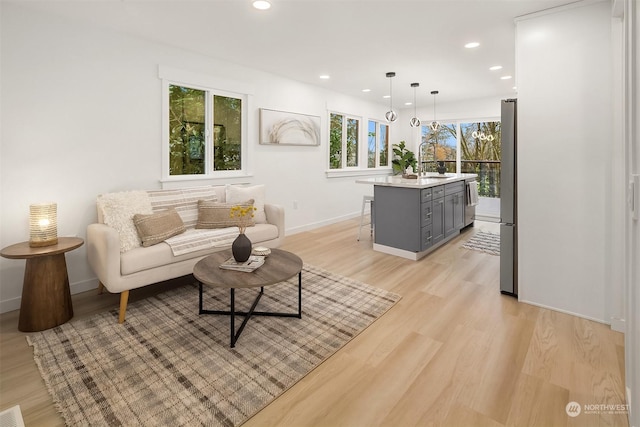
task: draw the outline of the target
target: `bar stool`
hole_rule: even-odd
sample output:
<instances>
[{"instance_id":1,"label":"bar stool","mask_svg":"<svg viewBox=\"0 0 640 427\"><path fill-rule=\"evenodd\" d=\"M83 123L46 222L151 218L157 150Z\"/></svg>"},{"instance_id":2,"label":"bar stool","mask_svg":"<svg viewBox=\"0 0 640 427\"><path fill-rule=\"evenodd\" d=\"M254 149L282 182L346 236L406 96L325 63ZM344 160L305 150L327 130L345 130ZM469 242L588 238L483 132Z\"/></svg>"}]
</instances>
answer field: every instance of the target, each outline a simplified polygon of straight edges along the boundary
<instances>
[{"instance_id":1,"label":"bar stool","mask_svg":"<svg viewBox=\"0 0 640 427\"><path fill-rule=\"evenodd\" d=\"M374 196L363 195L360 223L357 240L359 241L360 239L362 226L364 225L364 217L365 207L367 203L370 203L371 220L370 225L371 234L373 234L374 220Z\"/></svg>"}]
</instances>

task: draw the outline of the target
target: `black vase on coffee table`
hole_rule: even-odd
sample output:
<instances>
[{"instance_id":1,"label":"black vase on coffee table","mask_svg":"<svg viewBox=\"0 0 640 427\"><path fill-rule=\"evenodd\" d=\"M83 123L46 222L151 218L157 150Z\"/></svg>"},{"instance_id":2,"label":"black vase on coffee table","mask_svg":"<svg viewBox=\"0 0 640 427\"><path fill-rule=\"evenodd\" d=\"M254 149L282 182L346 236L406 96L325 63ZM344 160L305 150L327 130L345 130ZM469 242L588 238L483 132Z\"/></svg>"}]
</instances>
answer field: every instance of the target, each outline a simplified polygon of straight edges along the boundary
<instances>
[{"instance_id":1,"label":"black vase on coffee table","mask_svg":"<svg viewBox=\"0 0 640 427\"><path fill-rule=\"evenodd\" d=\"M238 262L244 262L248 260L251 254L252 250L252 243L248 237L244 233L240 233L237 237L232 244L232 252L234 259Z\"/></svg>"}]
</instances>

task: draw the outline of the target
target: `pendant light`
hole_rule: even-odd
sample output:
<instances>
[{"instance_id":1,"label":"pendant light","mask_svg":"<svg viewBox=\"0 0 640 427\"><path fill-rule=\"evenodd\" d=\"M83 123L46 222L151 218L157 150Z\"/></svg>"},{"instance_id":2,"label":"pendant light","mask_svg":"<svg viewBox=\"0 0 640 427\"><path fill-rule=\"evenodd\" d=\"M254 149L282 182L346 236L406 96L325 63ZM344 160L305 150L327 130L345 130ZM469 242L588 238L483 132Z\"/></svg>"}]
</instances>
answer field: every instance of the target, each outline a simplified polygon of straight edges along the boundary
<instances>
[{"instance_id":1,"label":"pendant light","mask_svg":"<svg viewBox=\"0 0 640 427\"><path fill-rule=\"evenodd\" d=\"M436 90L435 91L431 91L431 94L434 95L434 99L433 103L434 107L434 117L433 121L429 125L432 130L432 131L437 132L440 127L440 123L436 120L436 95L440 92Z\"/></svg>"},{"instance_id":2,"label":"pendant light","mask_svg":"<svg viewBox=\"0 0 640 427\"><path fill-rule=\"evenodd\" d=\"M414 88L414 116L410 121L410 126L414 128L419 127L421 123L420 119L417 116L416 94L417 87L419 87L419 83L411 83L411 87Z\"/></svg>"},{"instance_id":3,"label":"pendant light","mask_svg":"<svg viewBox=\"0 0 640 427\"><path fill-rule=\"evenodd\" d=\"M393 110L392 103L392 84L391 79L397 74L394 72L387 72L385 77L389 78L390 89L389 94L390 103L390 107L389 111L386 112L385 115L386 120L390 122L394 122L397 118L397 113Z\"/></svg>"}]
</instances>

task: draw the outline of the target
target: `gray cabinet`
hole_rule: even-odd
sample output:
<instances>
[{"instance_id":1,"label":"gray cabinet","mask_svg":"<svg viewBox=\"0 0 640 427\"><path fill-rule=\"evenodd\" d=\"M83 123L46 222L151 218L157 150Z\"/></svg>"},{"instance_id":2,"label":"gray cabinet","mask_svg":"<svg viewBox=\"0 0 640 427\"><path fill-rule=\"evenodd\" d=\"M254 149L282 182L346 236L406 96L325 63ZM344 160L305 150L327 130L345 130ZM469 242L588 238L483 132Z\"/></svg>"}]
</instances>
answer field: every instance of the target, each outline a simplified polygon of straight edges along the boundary
<instances>
[{"instance_id":1,"label":"gray cabinet","mask_svg":"<svg viewBox=\"0 0 640 427\"><path fill-rule=\"evenodd\" d=\"M432 209L432 188L421 189L421 220L420 224L421 228L421 250L424 250L433 245L432 232L432 218L433 214Z\"/></svg>"},{"instance_id":2,"label":"gray cabinet","mask_svg":"<svg viewBox=\"0 0 640 427\"><path fill-rule=\"evenodd\" d=\"M464 211L465 205L464 190L465 186L464 181L450 184L446 184L444 190L444 237L448 237L452 234L457 233L460 229L464 227Z\"/></svg>"},{"instance_id":3,"label":"gray cabinet","mask_svg":"<svg viewBox=\"0 0 640 427\"><path fill-rule=\"evenodd\" d=\"M374 214L375 218L374 233L374 243L415 252L421 251L422 242L421 227L422 206L420 189L414 189L380 186L374 186Z\"/></svg>"},{"instance_id":4,"label":"gray cabinet","mask_svg":"<svg viewBox=\"0 0 640 427\"><path fill-rule=\"evenodd\" d=\"M434 187L434 198L432 203L433 217L432 224L433 244L438 243L444 239L445 221L444 192L444 186L440 186L438 187ZM436 193L435 189L438 189Z\"/></svg>"},{"instance_id":5,"label":"gray cabinet","mask_svg":"<svg viewBox=\"0 0 640 427\"><path fill-rule=\"evenodd\" d=\"M463 227L464 219L464 181L421 189L404 188L387 186L374 186L374 211L375 225L374 242L378 244L417 253L428 249Z\"/></svg>"}]
</instances>

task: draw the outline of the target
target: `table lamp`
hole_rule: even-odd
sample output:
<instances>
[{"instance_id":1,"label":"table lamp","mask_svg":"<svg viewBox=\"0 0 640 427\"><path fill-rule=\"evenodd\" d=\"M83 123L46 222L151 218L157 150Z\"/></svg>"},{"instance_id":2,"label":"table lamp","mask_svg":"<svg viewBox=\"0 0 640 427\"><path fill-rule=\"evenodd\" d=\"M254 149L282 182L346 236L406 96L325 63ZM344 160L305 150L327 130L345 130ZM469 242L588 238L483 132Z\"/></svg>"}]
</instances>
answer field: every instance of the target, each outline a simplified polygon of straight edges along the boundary
<instances>
[{"instance_id":1,"label":"table lamp","mask_svg":"<svg viewBox=\"0 0 640 427\"><path fill-rule=\"evenodd\" d=\"M29 247L42 247L58 244L57 231L57 203L39 203L30 205L29 225L30 233Z\"/></svg>"}]
</instances>

